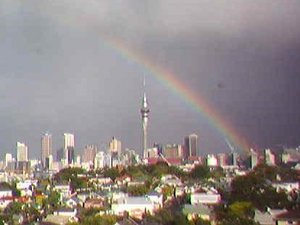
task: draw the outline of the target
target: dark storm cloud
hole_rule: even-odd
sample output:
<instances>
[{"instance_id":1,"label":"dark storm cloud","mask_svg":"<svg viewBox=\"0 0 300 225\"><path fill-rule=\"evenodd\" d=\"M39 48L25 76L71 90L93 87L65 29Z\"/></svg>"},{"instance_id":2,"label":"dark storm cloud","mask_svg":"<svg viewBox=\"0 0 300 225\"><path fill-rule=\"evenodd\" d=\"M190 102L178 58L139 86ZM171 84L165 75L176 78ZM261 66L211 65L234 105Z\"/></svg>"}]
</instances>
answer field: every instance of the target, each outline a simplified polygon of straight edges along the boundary
<instances>
[{"instance_id":1,"label":"dark storm cloud","mask_svg":"<svg viewBox=\"0 0 300 225\"><path fill-rule=\"evenodd\" d=\"M294 145L298 144L299 118L300 109L297 99L299 92L300 29L298 23L300 19L300 7L298 1L211 1L124 1L120 2L104 1L62 0L58 1L13 1L3 0L0 4L0 109L1 129L0 147L2 152L12 151L17 140L28 142L31 152L39 152L39 145L40 134L47 130L54 134L56 148L62 145L62 132L75 132L79 150L84 144L95 143L103 146L113 135L122 140L124 146L139 150L141 135L139 108L142 92L142 74L147 73L147 89L151 108L149 134L150 142L181 143L183 136L196 131L200 137L200 147L203 152L228 150L221 135L200 115L181 99L174 95L150 75L143 67L123 57L104 42L102 35L112 36L131 48L142 52L153 62L173 72L183 83L197 92L211 103L224 119L230 121L250 142L259 146L273 146L279 143Z\"/></svg>"}]
</instances>

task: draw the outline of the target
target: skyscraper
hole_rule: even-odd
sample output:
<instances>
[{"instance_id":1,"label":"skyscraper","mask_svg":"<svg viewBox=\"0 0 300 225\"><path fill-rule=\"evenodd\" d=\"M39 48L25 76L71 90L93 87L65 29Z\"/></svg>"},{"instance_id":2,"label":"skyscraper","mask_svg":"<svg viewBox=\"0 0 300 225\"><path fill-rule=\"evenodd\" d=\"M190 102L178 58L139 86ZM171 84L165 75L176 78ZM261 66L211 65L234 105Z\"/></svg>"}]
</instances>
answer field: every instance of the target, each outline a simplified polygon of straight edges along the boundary
<instances>
[{"instance_id":1,"label":"skyscraper","mask_svg":"<svg viewBox=\"0 0 300 225\"><path fill-rule=\"evenodd\" d=\"M75 157L74 148L75 147L74 134L66 133L64 133L64 144L65 160L66 164L70 164L74 162Z\"/></svg>"},{"instance_id":2,"label":"skyscraper","mask_svg":"<svg viewBox=\"0 0 300 225\"><path fill-rule=\"evenodd\" d=\"M197 156L197 144L198 136L195 134L190 134L190 135L184 138L184 158L187 159L189 157Z\"/></svg>"},{"instance_id":3,"label":"skyscraper","mask_svg":"<svg viewBox=\"0 0 300 225\"><path fill-rule=\"evenodd\" d=\"M265 149L264 151L265 155L264 153L265 157L265 162L267 165L274 166L276 165L275 156L276 155L272 153L270 149Z\"/></svg>"},{"instance_id":4,"label":"skyscraper","mask_svg":"<svg viewBox=\"0 0 300 225\"><path fill-rule=\"evenodd\" d=\"M46 160L51 154L52 156L52 135L48 133L46 133L42 135L41 140L41 159L43 167L47 166L46 165Z\"/></svg>"},{"instance_id":5,"label":"skyscraper","mask_svg":"<svg viewBox=\"0 0 300 225\"><path fill-rule=\"evenodd\" d=\"M17 142L16 145L17 155L17 159L18 163L20 161L28 161L28 148L25 143Z\"/></svg>"},{"instance_id":6,"label":"skyscraper","mask_svg":"<svg viewBox=\"0 0 300 225\"><path fill-rule=\"evenodd\" d=\"M95 159L97 151L97 146L93 145L87 145L84 149L83 151L82 160L85 163L93 162L91 163L93 163Z\"/></svg>"},{"instance_id":7,"label":"skyscraper","mask_svg":"<svg viewBox=\"0 0 300 225\"><path fill-rule=\"evenodd\" d=\"M144 94L142 103L142 107L140 111L142 116L142 120L143 136L143 155L145 159L145 156L147 148L147 134L148 120L148 116L150 111L148 107L147 97L146 96L146 92L144 91ZM145 78L144 80L144 88L145 90Z\"/></svg>"},{"instance_id":8,"label":"skyscraper","mask_svg":"<svg viewBox=\"0 0 300 225\"><path fill-rule=\"evenodd\" d=\"M64 133L64 149L67 149L69 147L73 147L74 149L75 145L74 138L74 134L68 133Z\"/></svg>"},{"instance_id":9,"label":"skyscraper","mask_svg":"<svg viewBox=\"0 0 300 225\"><path fill-rule=\"evenodd\" d=\"M75 161L75 156L74 147L67 147L67 149L65 149L65 160L66 164L73 164Z\"/></svg>"},{"instance_id":10,"label":"skyscraper","mask_svg":"<svg viewBox=\"0 0 300 225\"><path fill-rule=\"evenodd\" d=\"M256 151L252 149L250 149L250 168L252 169L258 165L258 155Z\"/></svg>"},{"instance_id":11,"label":"skyscraper","mask_svg":"<svg viewBox=\"0 0 300 225\"><path fill-rule=\"evenodd\" d=\"M116 155L120 156L121 152L121 141L118 140L114 137L113 137L109 144L109 151L112 155Z\"/></svg>"}]
</instances>

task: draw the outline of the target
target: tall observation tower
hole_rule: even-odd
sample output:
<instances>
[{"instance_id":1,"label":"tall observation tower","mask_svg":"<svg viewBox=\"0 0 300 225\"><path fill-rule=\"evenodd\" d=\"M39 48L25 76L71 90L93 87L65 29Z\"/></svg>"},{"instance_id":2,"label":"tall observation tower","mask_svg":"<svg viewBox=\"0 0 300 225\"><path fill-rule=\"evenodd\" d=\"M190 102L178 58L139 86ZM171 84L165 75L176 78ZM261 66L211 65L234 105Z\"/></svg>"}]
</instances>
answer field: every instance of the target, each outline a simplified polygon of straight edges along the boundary
<instances>
[{"instance_id":1,"label":"tall observation tower","mask_svg":"<svg viewBox=\"0 0 300 225\"><path fill-rule=\"evenodd\" d=\"M148 120L148 116L150 111L148 107L148 104L145 89L145 76L144 78L144 94L142 102L142 106L140 112L141 110L142 119L143 137L143 154L144 158L145 158L147 147L147 132Z\"/></svg>"}]
</instances>

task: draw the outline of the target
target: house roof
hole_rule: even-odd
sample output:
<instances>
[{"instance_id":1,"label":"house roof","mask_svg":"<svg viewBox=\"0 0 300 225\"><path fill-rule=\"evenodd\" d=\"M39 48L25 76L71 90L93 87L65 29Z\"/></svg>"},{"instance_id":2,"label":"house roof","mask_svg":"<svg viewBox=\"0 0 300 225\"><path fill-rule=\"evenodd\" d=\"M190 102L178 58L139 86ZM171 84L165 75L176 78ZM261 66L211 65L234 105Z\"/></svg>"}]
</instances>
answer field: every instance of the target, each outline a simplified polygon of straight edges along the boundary
<instances>
[{"instance_id":1,"label":"house roof","mask_svg":"<svg viewBox=\"0 0 300 225\"><path fill-rule=\"evenodd\" d=\"M125 200L123 203L126 204L130 205L143 204L152 204L152 202L151 201L144 197L127 197L123 200ZM121 200L118 204L121 204L122 202Z\"/></svg>"},{"instance_id":2,"label":"house roof","mask_svg":"<svg viewBox=\"0 0 300 225\"><path fill-rule=\"evenodd\" d=\"M300 210L298 209L296 210L291 210L280 214L276 216L276 219L279 220L287 220L300 221Z\"/></svg>"},{"instance_id":3,"label":"house roof","mask_svg":"<svg viewBox=\"0 0 300 225\"><path fill-rule=\"evenodd\" d=\"M132 219L130 218L125 218L122 220L117 222L116 224L119 225L137 225L139 224Z\"/></svg>"},{"instance_id":4,"label":"house roof","mask_svg":"<svg viewBox=\"0 0 300 225\"><path fill-rule=\"evenodd\" d=\"M258 210L255 210L255 214L254 219L255 221L260 223L262 225L269 224L273 224L274 222L272 217L270 213L266 212L262 212Z\"/></svg>"},{"instance_id":5,"label":"house roof","mask_svg":"<svg viewBox=\"0 0 300 225\"><path fill-rule=\"evenodd\" d=\"M61 207L63 208L60 208L56 211L59 212L74 212L74 209L65 207Z\"/></svg>"},{"instance_id":6,"label":"house roof","mask_svg":"<svg viewBox=\"0 0 300 225\"><path fill-rule=\"evenodd\" d=\"M78 197L74 196L72 196L74 197L70 198L78 204L82 202L81 201Z\"/></svg>"},{"instance_id":7,"label":"house roof","mask_svg":"<svg viewBox=\"0 0 300 225\"><path fill-rule=\"evenodd\" d=\"M147 195L148 196L160 196L161 194L156 191L152 190L154 191L150 191Z\"/></svg>"},{"instance_id":8,"label":"house roof","mask_svg":"<svg viewBox=\"0 0 300 225\"><path fill-rule=\"evenodd\" d=\"M198 214L207 215L211 215L212 210L207 206L202 204L197 205L185 204L182 210L182 211L185 215L188 214Z\"/></svg>"}]
</instances>

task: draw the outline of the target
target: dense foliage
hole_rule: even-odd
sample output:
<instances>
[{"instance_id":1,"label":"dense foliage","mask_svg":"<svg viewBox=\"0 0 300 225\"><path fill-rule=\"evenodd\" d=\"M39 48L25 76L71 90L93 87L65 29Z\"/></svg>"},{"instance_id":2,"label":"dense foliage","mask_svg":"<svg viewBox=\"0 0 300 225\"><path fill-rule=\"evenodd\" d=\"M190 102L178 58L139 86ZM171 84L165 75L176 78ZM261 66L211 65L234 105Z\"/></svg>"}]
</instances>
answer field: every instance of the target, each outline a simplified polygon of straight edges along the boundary
<instances>
[{"instance_id":1,"label":"dense foliage","mask_svg":"<svg viewBox=\"0 0 300 225\"><path fill-rule=\"evenodd\" d=\"M57 183L61 183L65 184L70 183L71 187L74 189L81 188L85 188L87 185L87 178L83 176L78 176L81 175L85 175L86 173L86 171L84 169L80 168L65 168L56 173L53 180Z\"/></svg>"}]
</instances>

